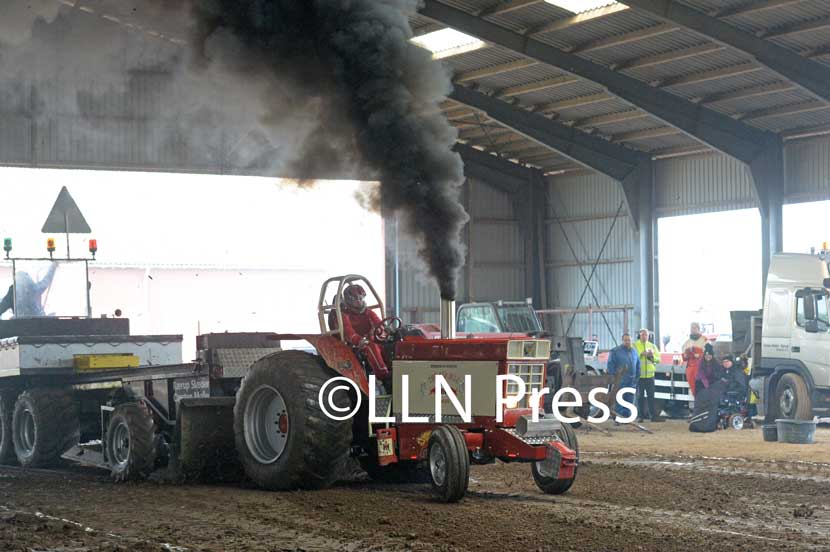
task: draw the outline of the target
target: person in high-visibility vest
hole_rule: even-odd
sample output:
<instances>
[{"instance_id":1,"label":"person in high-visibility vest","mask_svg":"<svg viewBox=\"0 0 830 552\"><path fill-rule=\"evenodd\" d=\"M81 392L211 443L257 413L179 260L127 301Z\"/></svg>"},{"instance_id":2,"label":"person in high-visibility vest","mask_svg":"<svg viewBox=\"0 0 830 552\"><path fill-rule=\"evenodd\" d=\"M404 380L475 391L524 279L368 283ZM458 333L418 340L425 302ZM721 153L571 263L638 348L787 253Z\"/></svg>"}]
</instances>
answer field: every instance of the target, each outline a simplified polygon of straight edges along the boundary
<instances>
[{"instance_id":1,"label":"person in high-visibility vest","mask_svg":"<svg viewBox=\"0 0 830 552\"><path fill-rule=\"evenodd\" d=\"M642 419L649 418L653 421L662 421L655 406L655 379L656 365L658 361L660 352L658 347L649 340L649 330L644 328L640 330L638 340L633 344L639 356L641 366L637 401L640 417Z\"/></svg>"}]
</instances>

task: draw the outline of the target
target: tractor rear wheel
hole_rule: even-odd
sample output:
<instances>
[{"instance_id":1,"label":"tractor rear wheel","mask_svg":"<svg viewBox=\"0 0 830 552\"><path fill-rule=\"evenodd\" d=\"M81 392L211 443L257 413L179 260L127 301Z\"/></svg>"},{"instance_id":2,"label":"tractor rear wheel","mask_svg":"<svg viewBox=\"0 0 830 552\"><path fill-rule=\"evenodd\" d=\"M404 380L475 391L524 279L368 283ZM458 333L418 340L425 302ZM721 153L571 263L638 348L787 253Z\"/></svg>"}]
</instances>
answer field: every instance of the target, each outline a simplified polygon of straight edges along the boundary
<instances>
[{"instance_id":1,"label":"tractor rear wheel","mask_svg":"<svg viewBox=\"0 0 830 552\"><path fill-rule=\"evenodd\" d=\"M0 390L0 465L10 465L16 462L13 443L12 432L12 419L16 395L12 391L6 390Z\"/></svg>"},{"instance_id":2,"label":"tractor rear wheel","mask_svg":"<svg viewBox=\"0 0 830 552\"><path fill-rule=\"evenodd\" d=\"M465 439L459 429L455 426L442 425L432 431L428 445L428 460L433 489L442 502L457 502L465 496L468 487L469 479L470 459Z\"/></svg>"},{"instance_id":3,"label":"tractor rear wheel","mask_svg":"<svg viewBox=\"0 0 830 552\"><path fill-rule=\"evenodd\" d=\"M544 475L540 472L539 467L540 462L533 462L532 467L532 475L537 486L546 494L563 494L569 490L575 481L579 464L579 447L577 437L575 432L571 426L563 423L562 429L557 432L564 444L576 453L576 457L577 465L574 469L573 477L568 479L558 479Z\"/></svg>"},{"instance_id":4,"label":"tractor rear wheel","mask_svg":"<svg viewBox=\"0 0 830 552\"><path fill-rule=\"evenodd\" d=\"M66 390L41 388L25 391L17 398L12 419L12 433L14 450L19 464L26 468L49 467L58 463L62 454L79 442L79 426L78 409L71 392Z\"/></svg>"},{"instance_id":5,"label":"tractor rear wheel","mask_svg":"<svg viewBox=\"0 0 830 552\"><path fill-rule=\"evenodd\" d=\"M155 424L152 416L143 405L135 403L125 403L116 407L110 419L107 430L105 445L112 478L119 482L143 480L151 473L154 467L156 458L155 433Z\"/></svg>"},{"instance_id":6,"label":"tractor rear wheel","mask_svg":"<svg viewBox=\"0 0 830 552\"><path fill-rule=\"evenodd\" d=\"M246 475L260 487L271 490L312 489L322 488L334 482L349 453L352 436L351 420L339 421L331 419L323 412L318 398L321 388L334 374L318 356L298 351L282 351L262 358L252 365L238 392L234 409L234 428L235 444ZM348 409L351 400L341 392L335 396L335 406Z\"/></svg>"}]
</instances>

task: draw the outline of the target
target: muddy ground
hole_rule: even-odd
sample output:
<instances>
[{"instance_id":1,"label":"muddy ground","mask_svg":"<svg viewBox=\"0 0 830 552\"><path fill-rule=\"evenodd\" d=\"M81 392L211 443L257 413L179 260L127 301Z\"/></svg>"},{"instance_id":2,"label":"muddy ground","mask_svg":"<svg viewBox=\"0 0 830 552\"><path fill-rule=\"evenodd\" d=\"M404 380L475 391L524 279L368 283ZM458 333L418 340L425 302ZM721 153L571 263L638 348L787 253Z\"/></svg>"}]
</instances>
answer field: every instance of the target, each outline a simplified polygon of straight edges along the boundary
<instances>
[{"instance_id":1,"label":"muddy ground","mask_svg":"<svg viewBox=\"0 0 830 552\"><path fill-rule=\"evenodd\" d=\"M819 429L816 445L798 446L763 442L760 430L726 431L705 435L687 433L684 421L648 425L653 435L622 426L596 430L578 429L583 458L576 484L566 496L545 497L535 488L527 464L474 466L469 496L460 504L446 505L434 502L427 486L409 485L387 486L358 481L317 492L270 493L238 486L174 485L152 482L116 486L98 472L75 468L55 471L28 471L0 467L0 551L129 551L188 550L198 551L427 550L464 551L518 550L537 551L651 551L830 550L830 429Z\"/></svg>"}]
</instances>

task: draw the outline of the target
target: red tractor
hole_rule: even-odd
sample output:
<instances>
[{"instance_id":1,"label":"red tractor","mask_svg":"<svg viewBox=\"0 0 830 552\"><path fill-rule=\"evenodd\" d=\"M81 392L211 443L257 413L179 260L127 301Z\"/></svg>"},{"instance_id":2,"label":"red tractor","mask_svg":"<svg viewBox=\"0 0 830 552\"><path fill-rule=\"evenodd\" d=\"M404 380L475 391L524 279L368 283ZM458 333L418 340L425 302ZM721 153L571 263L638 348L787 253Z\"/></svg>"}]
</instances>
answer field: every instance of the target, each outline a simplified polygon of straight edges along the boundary
<instances>
[{"instance_id":1,"label":"red tractor","mask_svg":"<svg viewBox=\"0 0 830 552\"><path fill-rule=\"evenodd\" d=\"M535 484L546 494L566 493L575 480L578 461L578 442L572 429L549 415L533 422L529 393L545 387L545 368L550 355L550 341L530 338L454 338L454 305L447 301L442 307L442 337L428 336L415 327L405 327L397 317L386 317L381 299L367 278L353 275L329 279L321 289L318 311L320 335L274 335L275 340L308 340L317 353L284 350L262 358L249 369L237 394L234 410L235 444L247 476L262 487L276 490L324 487L338 474L350 455L355 455L372 478L406 481L428 474L440 500L451 502L461 500L467 491L470 463L485 464L496 461L530 463ZM341 303L345 287L356 283L369 290L382 323L373 329L372 336L391 361L392 377L370 394L369 367L344 336ZM467 404L472 412L466 423L453 402L444 397L442 423L435 423L436 375L441 375L458 398L458 405ZM509 374L523 379L528 395L520 398L518 382L503 381L500 396L510 398L497 422L497 376ZM386 417L383 423L370 422L369 397L375 397L375 418ZM338 387L327 384L334 377L346 378L352 385ZM405 415L422 417L418 423L403 423ZM327 415L321 400L331 399ZM408 394L404 396L404 377L408 384Z\"/></svg>"}]
</instances>

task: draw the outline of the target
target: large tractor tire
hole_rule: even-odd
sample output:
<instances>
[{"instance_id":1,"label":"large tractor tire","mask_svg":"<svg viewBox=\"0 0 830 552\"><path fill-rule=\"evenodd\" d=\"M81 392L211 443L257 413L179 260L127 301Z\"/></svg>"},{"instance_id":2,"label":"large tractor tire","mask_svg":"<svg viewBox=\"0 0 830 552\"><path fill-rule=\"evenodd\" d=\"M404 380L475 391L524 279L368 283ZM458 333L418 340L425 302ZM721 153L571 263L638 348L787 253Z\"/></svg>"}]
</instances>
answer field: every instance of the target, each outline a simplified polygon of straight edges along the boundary
<instances>
[{"instance_id":1,"label":"large tractor tire","mask_svg":"<svg viewBox=\"0 0 830 552\"><path fill-rule=\"evenodd\" d=\"M12 418L12 432L14 452L20 465L27 468L49 467L58 463L62 454L78 443L79 437L79 424L78 409L71 392L66 390L41 388L24 391L16 400Z\"/></svg>"},{"instance_id":2,"label":"large tractor tire","mask_svg":"<svg viewBox=\"0 0 830 552\"><path fill-rule=\"evenodd\" d=\"M152 416L145 406L137 403L126 403L117 406L111 416L107 429L105 445L112 478L119 482L144 480L154 469L156 457L155 434L155 424Z\"/></svg>"},{"instance_id":3,"label":"large tractor tire","mask_svg":"<svg viewBox=\"0 0 830 552\"><path fill-rule=\"evenodd\" d=\"M537 487L546 494L551 494L556 495L563 494L569 490L575 481L579 464L579 447L577 437L573 428L567 424L562 424L562 429L557 433L564 443L576 453L577 466L575 467L573 477L569 479L557 479L542 475L539 470L538 462L533 462L532 467L532 474Z\"/></svg>"},{"instance_id":4,"label":"large tractor tire","mask_svg":"<svg viewBox=\"0 0 830 552\"><path fill-rule=\"evenodd\" d=\"M16 457L14 451L12 432L12 421L16 394L9 390L0 390L0 465L12 465L16 463Z\"/></svg>"},{"instance_id":5,"label":"large tractor tire","mask_svg":"<svg viewBox=\"0 0 830 552\"><path fill-rule=\"evenodd\" d=\"M235 445L246 475L260 487L271 490L318 489L333 483L349 455L352 436L351 420L341 421L332 420L322 411L318 397L321 387L336 374L328 368L320 357L299 351L282 351L260 359L251 367L238 392L234 412L234 427ZM335 396L338 408L350 407L350 401L343 392Z\"/></svg>"},{"instance_id":6,"label":"large tractor tire","mask_svg":"<svg viewBox=\"0 0 830 552\"><path fill-rule=\"evenodd\" d=\"M781 378L776 385L775 400L776 417L785 419L806 420L813 420L812 407L812 402L809 390L804 380L800 375L792 373L786 373Z\"/></svg>"},{"instance_id":7,"label":"large tractor tire","mask_svg":"<svg viewBox=\"0 0 830 552\"><path fill-rule=\"evenodd\" d=\"M465 496L469 481L470 461L469 454L464 437L456 426L442 425L432 431L428 445L428 460L433 489L440 501L450 503L459 501Z\"/></svg>"}]
</instances>

